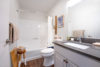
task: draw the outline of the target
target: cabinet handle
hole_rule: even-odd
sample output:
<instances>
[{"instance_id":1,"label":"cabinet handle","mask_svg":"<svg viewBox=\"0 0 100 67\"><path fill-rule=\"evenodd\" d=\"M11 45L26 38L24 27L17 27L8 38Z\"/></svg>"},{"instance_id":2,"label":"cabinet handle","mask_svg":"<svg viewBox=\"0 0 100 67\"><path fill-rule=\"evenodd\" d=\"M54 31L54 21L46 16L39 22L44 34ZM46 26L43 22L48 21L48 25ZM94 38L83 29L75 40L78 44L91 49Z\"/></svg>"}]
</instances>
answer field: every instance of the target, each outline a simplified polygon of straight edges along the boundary
<instances>
[{"instance_id":1,"label":"cabinet handle","mask_svg":"<svg viewBox=\"0 0 100 67\"><path fill-rule=\"evenodd\" d=\"M62 60L66 63L68 63L68 61L66 59Z\"/></svg>"}]
</instances>

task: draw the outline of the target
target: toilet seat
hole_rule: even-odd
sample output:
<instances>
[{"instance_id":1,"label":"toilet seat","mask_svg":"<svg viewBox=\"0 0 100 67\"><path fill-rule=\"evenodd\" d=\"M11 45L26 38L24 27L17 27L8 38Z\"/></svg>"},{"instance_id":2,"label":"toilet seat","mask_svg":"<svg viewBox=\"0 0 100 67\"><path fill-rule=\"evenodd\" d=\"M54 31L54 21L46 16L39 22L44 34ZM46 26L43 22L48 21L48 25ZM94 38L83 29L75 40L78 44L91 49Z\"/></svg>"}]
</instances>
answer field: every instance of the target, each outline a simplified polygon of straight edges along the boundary
<instances>
[{"instance_id":1,"label":"toilet seat","mask_svg":"<svg viewBox=\"0 0 100 67\"><path fill-rule=\"evenodd\" d=\"M48 48L41 50L41 52L42 56L47 57L52 56L54 53L54 49L50 48Z\"/></svg>"},{"instance_id":2,"label":"toilet seat","mask_svg":"<svg viewBox=\"0 0 100 67\"><path fill-rule=\"evenodd\" d=\"M46 48L46 49L41 50L41 54L42 53L46 54L54 52L54 49L50 48Z\"/></svg>"}]
</instances>

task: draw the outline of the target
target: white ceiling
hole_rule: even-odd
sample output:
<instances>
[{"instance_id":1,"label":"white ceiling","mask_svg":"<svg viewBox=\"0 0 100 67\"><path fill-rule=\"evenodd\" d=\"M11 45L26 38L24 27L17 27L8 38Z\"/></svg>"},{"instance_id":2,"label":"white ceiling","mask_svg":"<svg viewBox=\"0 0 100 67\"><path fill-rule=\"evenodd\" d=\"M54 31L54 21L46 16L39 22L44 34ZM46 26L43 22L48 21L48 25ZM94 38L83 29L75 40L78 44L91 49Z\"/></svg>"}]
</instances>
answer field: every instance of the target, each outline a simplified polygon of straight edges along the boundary
<instances>
[{"instance_id":1,"label":"white ceiling","mask_svg":"<svg viewBox=\"0 0 100 67\"><path fill-rule=\"evenodd\" d=\"M60 0L18 0L19 5L20 9L27 10L35 11L48 12L52 7L53 9L54 5Z\"/></svg>"}]
</instances>

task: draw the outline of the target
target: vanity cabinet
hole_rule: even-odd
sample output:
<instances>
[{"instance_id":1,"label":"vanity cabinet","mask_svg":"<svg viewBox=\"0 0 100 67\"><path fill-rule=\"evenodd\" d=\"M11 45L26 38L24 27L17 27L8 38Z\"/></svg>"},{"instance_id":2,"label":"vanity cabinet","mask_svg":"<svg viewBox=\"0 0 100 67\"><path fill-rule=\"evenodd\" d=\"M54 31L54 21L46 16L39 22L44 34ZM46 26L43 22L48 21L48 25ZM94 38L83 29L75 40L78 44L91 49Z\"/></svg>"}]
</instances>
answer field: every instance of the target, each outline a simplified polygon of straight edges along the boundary
<instances>
[{"instance_id":1,"label":"vanity cabinet","mask_svg":"<svg viewBox=\"0 0 100 67\"><path fill-rule=\"evenodd\" d=\"M67 67L65 66L66 64L64 61L64 57L60 55L56 52L55 51L55 56L54 57L56 64L55 62L55 67Z\"/></svg>"},{"instance_id":2,"label":"vanity cabinet","mask_svg":"<svg viewBox=\"0 0 100 67\"><path fill-rule=\"evenodd\" d=\"M76 64L69 60L64 57L57 52L55 52L55 67L78 67Z\"/></svg>"},{"instance_id":3,"label":"vanity cabinet","mask_svg":"<svg viewBox=\"0 0 100 67\"><path fill-rule=\"evenodd\" d=\"M57 45L55 45L55 54L54 55L55 67L100 67L100 61L98 61L89 57L84 55L71 50L61 46Z\"/></svg>"}]
</instances>

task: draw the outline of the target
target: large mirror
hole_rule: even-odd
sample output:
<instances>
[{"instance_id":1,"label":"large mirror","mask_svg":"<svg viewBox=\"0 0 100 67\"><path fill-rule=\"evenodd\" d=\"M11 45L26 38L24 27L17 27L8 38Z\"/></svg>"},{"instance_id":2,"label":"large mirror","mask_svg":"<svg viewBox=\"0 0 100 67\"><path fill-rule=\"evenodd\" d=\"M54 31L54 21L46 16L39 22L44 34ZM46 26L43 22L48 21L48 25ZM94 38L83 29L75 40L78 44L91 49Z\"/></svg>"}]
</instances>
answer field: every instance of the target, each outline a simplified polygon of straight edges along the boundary
<instances>
[{"instance_id":1,"label":"large mirror","mask_svg":"<svg viewBox=\"0 0 100 67\"><path fill-rule=\"evenodd\" d=\"M100 2L99 0L91 0L93 1L89 0L83 0L81 1L77 4L71 7L68 7L68 36L73 36L73 31L78 30L84 30L84 37L87 38L91 38L100 39L100 29L99 31L100 27L100 6L99 8L100 4L97 2Z\"/></svg>"}]
</instances>

